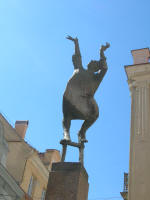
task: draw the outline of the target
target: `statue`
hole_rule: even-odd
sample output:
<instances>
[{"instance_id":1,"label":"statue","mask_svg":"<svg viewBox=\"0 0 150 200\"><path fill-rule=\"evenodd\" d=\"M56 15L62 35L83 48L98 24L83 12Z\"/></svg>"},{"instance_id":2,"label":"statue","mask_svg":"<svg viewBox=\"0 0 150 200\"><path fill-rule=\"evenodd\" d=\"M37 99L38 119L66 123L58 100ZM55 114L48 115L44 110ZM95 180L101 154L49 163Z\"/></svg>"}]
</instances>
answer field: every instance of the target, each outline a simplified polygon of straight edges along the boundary
<instances>
[{"instance_id":1,"label":"statue","mask_svg":"<svg viewBox=\"0 0 150 200\"><path fill-rule=\"evenodd\" d=\"M0 144L2 144L3 143L5 139L4 138L4 128L2 122L0 120Z\"/></svg>"},{"instance_id":2,"label":"statue","mask_svg":"<svg viewBox=\"0 0 150 200\"><path fill-rule=\"evenodd\" d=\"M88 142L86 139L86 132L89 127L96 121L99 115L99 111L98 106L94 98L94 95L96 91L104 77L107 71L107 67L106 58L104 54L104 51L111 45L107 42L106 45L102 45L100 51L100 60L98 61L91 60L86 69L83 68L81 55L78 40L78 38L72 38L71 36L67 36L67 39L73 41L73 42L75 46L75 53L72 57L72 61L74 66L74 71L72 76L68 82L67 85L66 89L63 96L63 120L64 140L67 141L71 141L70 136L69 129L70 131L71 120L80 119L80 120L84 120L84 122L78 134L78 143L81 143Z\"/></svg>"}]
</instances>

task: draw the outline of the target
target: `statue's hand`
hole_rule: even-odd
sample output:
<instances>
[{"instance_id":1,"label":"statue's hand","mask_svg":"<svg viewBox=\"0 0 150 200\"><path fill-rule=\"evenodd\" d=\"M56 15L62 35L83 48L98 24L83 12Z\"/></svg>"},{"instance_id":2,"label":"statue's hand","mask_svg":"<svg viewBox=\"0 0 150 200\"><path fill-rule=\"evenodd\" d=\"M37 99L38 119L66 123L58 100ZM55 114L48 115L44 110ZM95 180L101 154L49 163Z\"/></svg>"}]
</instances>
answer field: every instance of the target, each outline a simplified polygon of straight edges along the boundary
<instances>
[{"instance_id":1,"label":"statue's hand","mask_svg":"<svg viewBox=\"0 0 150 200\"><path fill-rule=\"evenodd\" d=\"M102 45L100 51L104 51L111 46L110 45L110 44L106 42L106 45Z\"/></svg>"},{"instance_id":2,"label":"statue's hand","mask_svg":"<svg viewBox=\"0 0 150 200\"><path fill-rule=\"evenodd\" d=\"M68 36L65 38L74 42L78 41L78 40L77 36L76 38L74 38L68 35Z\"/></svg>"},{"instance_id":3,"label":"statue's hand","mask_svg":"<svg viewBox=\"0 0 150 200\"><path fill-rule=\"evenodd\" d=\"M106 57L105 57L101 60L101 64L103 67L103 69L107 69L108 67L107 66Z\"/></svg>"}]
</instances>

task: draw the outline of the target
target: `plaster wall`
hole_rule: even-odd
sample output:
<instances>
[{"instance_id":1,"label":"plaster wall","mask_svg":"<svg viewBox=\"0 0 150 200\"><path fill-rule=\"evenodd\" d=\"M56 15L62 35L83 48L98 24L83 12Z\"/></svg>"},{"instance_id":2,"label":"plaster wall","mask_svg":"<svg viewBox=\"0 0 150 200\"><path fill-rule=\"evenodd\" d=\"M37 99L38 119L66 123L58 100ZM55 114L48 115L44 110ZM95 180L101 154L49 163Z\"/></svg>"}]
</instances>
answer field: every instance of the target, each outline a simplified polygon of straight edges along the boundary
<instances>
[{"instance_id":1,"label":"plaster wall","mask_svg":"<svg viewBox=\"0 0 150 200\"><path fill-rule=\"evenodd\" d=\"M51 171L51 166L52 162L56 162L60 161L60 155L59 151L51 149L49 149L44 153L40 153L24 141L16 131L0 113L0 121L2 122L4 129L4 135L7 141L8 145L9 152L8 153L6 163L6 167L8 171L10 174L21 187L23 191L27 193L31 177L32 176L36 179L36 183L34 189L32 197L36 200L41 198L43 188L45 190L46 190L48 181L49 173L50 169Z\"/></svg>"},{"instance_id":2,"label":"plaster wall","mask_svg":"<svg viewBox=\"0 0 150 200\"><path fill-rule=\"evenodd\" d=\"M22 180L24 172L25 164L28 157L33 151L32 149L26 147L23 143L24 142L8 142L9 150L9 152L7 158L6 166L9 172L15 179L19 184L23 181Z\"/></svg>"},{"instance_id":3,"label":"plaster wall","mask_svg":"<svg viewBox=\"0 0 150 200\"><path fill-rule=\"evenodd\" d=\"M8 172L4 166L0 164L0 192L1 196L0 197L1 199L10 200L16 199L17 200L21 199L23 200L24 198L24 193L23 191L13 178Z\"/></svg>"},{"instance_id":4,"label":"plaster wall","mask_svg":"<svg viewBox=\"0 0 150 200\"><path fill-rule=\"evenodd\" d=\"M49 173L47 169L42 165L41 161L36 154L35 154L31 156L30 159L27 160L24 173L23 178L21 185L22 188L27 194L30 181L31 176L33 176L36 181L33 193L32 194L33 199L40 199L42 194L43 189L46 190L48 181Z\"/></svg>"},{"instance_id":5,"label":"plaster wall","mask_svg":"<svg viewBox=\"0 0 150 200\"><path fill-rule=\"evenodd\" d=\"M130 88L131 96L131 122L130 145L130 154L129 175L129 187L128 196L129 200L149 200L150 194L150 175L149 171L150 167L150 155L149 157L150 151L150 110L150 63L145 63L147 64L143 64L128 66L126 68L128 79L128 83Z\"/></svg>"}]
</instances>

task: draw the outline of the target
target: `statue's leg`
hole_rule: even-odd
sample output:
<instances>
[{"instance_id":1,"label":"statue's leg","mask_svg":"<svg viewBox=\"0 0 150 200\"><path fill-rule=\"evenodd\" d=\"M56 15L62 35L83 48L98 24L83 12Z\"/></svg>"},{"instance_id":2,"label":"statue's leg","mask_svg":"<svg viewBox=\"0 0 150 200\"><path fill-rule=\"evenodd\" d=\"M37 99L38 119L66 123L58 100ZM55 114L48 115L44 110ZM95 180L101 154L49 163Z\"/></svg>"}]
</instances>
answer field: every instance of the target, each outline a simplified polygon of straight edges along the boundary
<instances>
[{"instance_id":1,"label":"statue's leg","mask_svg":"<svg viewBox=\"0 0 150 200\"><path fill-rule=\"evenodd\" d=\"M71 140L70 137L70 133L69 132L71 123L71 119L68 117L64 117L63 120L63 124L64 136L64 140Z\"/></svg>"},{"instance_id":2,"label":"statue's leg","mask_svg":"<svg viewBox=\"0 0 150 200\"><path fill-rule=\"evenodd\" d=\"M82 142L87 142L85 135L87 130L97 119L99 115L99 110L98 106L96 102L93 98L89 99L88 100L88 104L87 106L88 112L85 116L85 120L78 134L78 138L79 142L84 141Z\"/></svg>"},{"instance_id":3,"label":"statue's leg","mask_svg":"<svg viewBox=\"0 0 150 200\"><path fill-rule=\"evenodd\" d=\"M95 122L98 117L98 116L94 118L89 120L85 120L78 134L78 138L80 144L81 140L83 142L88 142L86 139L86 132L89 127Z\"/></svg>"}]
</instances>

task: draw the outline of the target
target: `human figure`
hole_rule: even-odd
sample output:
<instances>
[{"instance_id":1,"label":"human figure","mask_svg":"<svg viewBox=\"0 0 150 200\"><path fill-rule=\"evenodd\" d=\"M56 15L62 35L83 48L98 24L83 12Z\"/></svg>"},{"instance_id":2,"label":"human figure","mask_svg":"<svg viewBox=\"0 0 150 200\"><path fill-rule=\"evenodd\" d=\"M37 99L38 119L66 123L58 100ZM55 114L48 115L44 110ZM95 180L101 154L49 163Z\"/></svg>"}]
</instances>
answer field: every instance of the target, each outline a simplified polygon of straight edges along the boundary
<instances>
[{"instance_id":1,"label":"human figure","mask_svg":"<svg viewBox=\"0 0 150 200\"><path fill-rule=\"evenodd\" d=\"M4 141L4 128L2 122L0 120L0 143L3 143Z\"/></svg>"},{"instance_id":2,"label":"human figure","mask_svg":"<svg viewBox=\"0 0 150 200\"><path fill-rule=\"evenodd\" d=\"M63 122L64 136L64 140L66 140L71 141L70 136L69 129L70 131L71 120L77 119L84 120L84 122L78 134L78 139L79 143L82 142L87 142L86 137L86 132L89 127L96 121L99 115L99 111L98 106L94 98L94 95L98 87L107 71L107 67L106 58L104 54L104 51L110 46L108 42L106 45L102 45L100 51L100 59L99 61L95 61L91 60L87 67L88 67L87 70L83 68L82 64L82 60L79 46L78 39L76 38L72 38L71 36L67 36L67 40L68 39L74 42L75 46L75 53L72 57L72 61L74 66L74 71L72 76L68 82L67 85L66 89L63 96Z\"/></svg>"}]
</instances>

